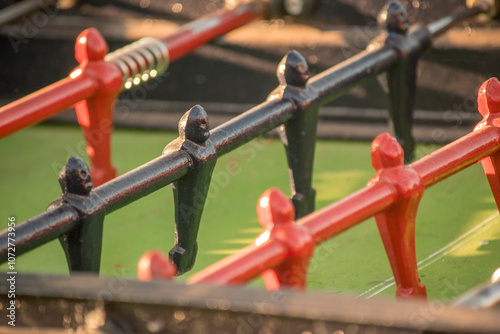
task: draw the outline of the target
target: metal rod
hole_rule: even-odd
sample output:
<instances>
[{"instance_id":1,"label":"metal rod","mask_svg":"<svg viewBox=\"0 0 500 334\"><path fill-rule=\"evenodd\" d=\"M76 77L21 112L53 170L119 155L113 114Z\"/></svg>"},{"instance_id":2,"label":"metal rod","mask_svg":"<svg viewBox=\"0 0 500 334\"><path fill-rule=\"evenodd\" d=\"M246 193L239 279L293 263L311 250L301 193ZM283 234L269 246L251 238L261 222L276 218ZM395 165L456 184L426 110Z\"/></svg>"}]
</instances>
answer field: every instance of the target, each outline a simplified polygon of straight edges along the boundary
<instances>
[{"instance_id":1,"label":"metal rod","mask_svg":"<svg viewBox=\"0 0 500 334\"><path fill-rule=\"evenodd\" d=\"M217 285L236 284L243 284L258 277L264 271L275 267L287 259L287 250L282 243L273 240L265 244L258 246L254 244L250 245L238 252L206 268L190 277L187 284L206 283ZM234 270L236 268L239 270Z\"/></svg>"},{"instance_id":2,"label":"metal rod","mask_svg":"<svg viewBox=\"0 0 500 334\"><path fill-rule=\"evenodd\" d=\"M495 281L497 282L489 283L484 285L467 292L463 295L459 297L453 305L468 308L472 310L476 310L480 309L491 308L496 305L500 302L500 281Z\"/></svg>"},{"instance_id":3,"label":"metal rod","mask_svg":"<svg viewBox=\"0 0 500 334\"><path fill-rule=\"evenodd\" d=\"M232 9L224 8L182 26L173 34L167 37L162 40L168 48L171 62L176 60L200 46L213 39L256 19L264 16L267 12L267 5L260 1L256 2L255 1Z\"/></svg>"},{"instance_id":4,"label":"metal rod","mask_svg":"<svg viewBox=\"0 0 500 334\"><path fill-rule=\"evenodd\" d=\"M16 226L15 241L15 254L20 255L51 241L70 231L75 227L75 223L78 221L79 217L76 211L67 206L63 206L42 213ZM0 233L0 263L7 262L8 256L8 230L6 229Z\"/></svg>"},{"instance_id":5,"label":"metal rod","mask_svg":"<svg viewBox=\"0 0 500 334\"><path fill-rule=\"evenodd\" d=\"M98 195L103 201L106 207L106 214L110 213L139 199L169 184L185 175L188 170L190 162L189 157L184 152L176 152L159 157L145 164L102 185L94 190L94 193Z\"/></svg>"},{"instance_id":6,"label":"metal rod","mask_svg":"<svg viewBox=\"0 0 500 334\"><path fill-rule=\"evenodd\" d=\"M247 111L212 130L210 137L216 148L219 156L225 154L250 141L255 138L268 132L292 118L296 108L291 100L276 100L265 102Z\"/></svg>"},{"instance_id":7,"label":"metal rod","mask_svg":"<svg viewBox=\"0 0 500 334\"><path fill-rule=\"evenodd\" d=\"M321 243L359 223L360 223L391 206L398 198L398 194L391 185L383 183L378 183L371 187L366 187L354 193L347 197L324 208L314 212L295 222L308 228L315 239L316 243Z\"/></svg>"},{"instance_id":8,"label":"metal rod","mask_svg":"<svg viewBox=\"0 0 500 334\"><path fill-rule=\"evenodd\" d=\"M399 58L396 50L389 47L382 47L372 51L363 51L348 59L315 76L309 80L309 84L318 91L318 97L322 105L345 93L350 89L364 81L388 69L399 61Z\"/></svg>"},{"instance_id":9,"label":"metal rod","mask_svg":"<svg viewBox=\"0 0 500 334\"><path fill-rule=\"evenodd\" d=\"M409 165L412 168L420 175L426 188L431 186L468 167L474 164L483 158L491 155L500 150L500 129L493 127L487 127L480 130L475 131L450 144L445 146L438 150Z\"/></svg>"},{"instance_id":10,"label":"metal rod","mask_svg":"<svg viewBox=\"0 0 500 334\"><path fill-rule=\"evenodd\" d=\"M479 14L487 12L491 7L485 2L481 2L481 4L464 10L460 12L447 16L427 25L429 32L434 36L432 37L437 37L445 32L455 25L465 20L473 17Z\"/></svg>"},{"instance_id":11,"label":"metal rod","mask_svg":"<svg viewBox=\"0 0 500 334\"><path fill-rule=\"evenodd\" d=\"M5 137L28 126L35 124L70 107L75 103L93 96L97 90L98 85L95 79L89 76L82 75L73 79L68 77L14 102L0 108L0 138Z\"/></svg>"},{"instance_id":12,"label":"metal rod","mask_svg":"<svg viewBox=\"0 0 500 334\"><path fill-rule=\"evenodd\" d=\"M50 5L56 3L56 0L24 0L11 5L5 8L0 11L0 27L11 22L18 20L27 15L35 11L44 9Z\"/></svg>"}]
</instances>

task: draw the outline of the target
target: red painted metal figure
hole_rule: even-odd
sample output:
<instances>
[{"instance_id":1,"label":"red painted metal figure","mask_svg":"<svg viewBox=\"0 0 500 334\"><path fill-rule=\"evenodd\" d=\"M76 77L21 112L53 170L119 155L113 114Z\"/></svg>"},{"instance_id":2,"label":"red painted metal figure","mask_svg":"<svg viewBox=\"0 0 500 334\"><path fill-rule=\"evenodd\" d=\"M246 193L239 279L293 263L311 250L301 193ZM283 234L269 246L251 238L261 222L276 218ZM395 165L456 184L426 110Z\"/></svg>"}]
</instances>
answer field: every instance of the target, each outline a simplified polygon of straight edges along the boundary
<instances>
[{"instance_id":1,"label":"red painted metal figure","mask_svg":"<svg viewBox=\"0 0 500 334\"><path fill-rule=\"evenodd\" d=\"M258 202L257 209L257 213L259 222L266 230L257 238L255 243L258 245L265 243L270 239L283 243L288 251L287 258L282 264L273 269L268 270L263 273L263 277L268 290L276 290L282 287L301 289L305 289L307 282L307 272L310 259L314 252L315 244L311 234L307 228L294 224L295 211L292 202L278 189L269 189L263 193Z\"/></svg>"},{"instance_id":2,"label":"red painted metal figure","mask_svg":"<svg viewBox=\"0 0 500 334\"><path fill-rule=\"evenodd\" d=\"M115 102L122 88L123 75L116 65L103 61L108 51L108 45L99 32L94 28L84 30L78 37L75 47L75 56L80 65L72 72L71 77L84 76L92 77L98 87L95 94L90 98L79 102L75 104L76 113L87 143L87 152L92 164L92 178L97 186L116 177L116 171L111 162L111 146L112 118Z\"/></svg>"},{"instance_id":3,"label":"red painted metal figure","mask_svg":"<svg viewBox=\"0 0 500 334\"><path fill-rule=\"evenodd\" d=\"M372 145L372 165L378 173L368 184L374 184L379 182L391 184L395 189L398 195L398 199L391 207L376 215L375 217L391 266L397 286L396 296L400 298L426 297L426 291L425 286L421 284L418 275L415 250L415 222L419 202L424 192L424 185L419 175L412 169L403 165L404 153L401 147L394 138L387 133L377 136Z\"/></svg>"},{"instance_id":4,"label":"red painted metal figure","mask_svg":"<svg viewBox=\"0 0 500 334\"><path fill-rule=\"evenodd\" d=\"M148 251L142 255L138 263L137 270L137 276L140 281L150 281L154 279L167 280L171 280L176 275L177 271L175 265L166 258L164 254L160 251Z\"/></svg>"},{"instance_id":5,"label":"red painted metal figure","mask_svg":"<svg viewBox=\"0 0 500 334\"><path fill-rule=\"evenodd\" d=\"M482 84L478 92L478 96L477 100L478 104L478 109L484 119L476 126L475 131L487 127L494 127L498 128L500 125L500 83L497 78L491 78ZM484 171L487 177L498 208L500 209L500 153L497 152L481 160Z\"/></svg>"}]
</instances>

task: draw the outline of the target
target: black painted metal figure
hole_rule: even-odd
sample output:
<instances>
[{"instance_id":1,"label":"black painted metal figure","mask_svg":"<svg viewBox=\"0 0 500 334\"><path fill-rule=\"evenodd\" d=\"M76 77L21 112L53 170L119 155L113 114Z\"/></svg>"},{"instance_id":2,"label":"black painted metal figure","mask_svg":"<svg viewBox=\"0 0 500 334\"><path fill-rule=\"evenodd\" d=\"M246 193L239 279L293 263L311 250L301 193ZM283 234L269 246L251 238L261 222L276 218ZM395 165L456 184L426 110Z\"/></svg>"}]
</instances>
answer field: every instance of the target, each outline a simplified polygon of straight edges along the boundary
<instances>
[{"instance_id":1,"label":"black painted metal figure","mask_svg":"<svg viewBox=\"0 0 500 334\"><path fill-rule=\"evenodd\" d=\"M81 158L75 156L75 157L70 158L64 167L59 174L58 179L60 186L63 191L64 195L71 196L72 194L82 196L88 196L92 189L93 185L89 167L86 164Z\"/></svg>"},{"instance_id":2,"label":"black painted metal figure","mask_svg":"<svg viewBox=\"0 0 500 334\"><path fill-rule=\"evenodd\" d=\"M314 156L316 141L317 118L319 106L316 91L307 83L309 79L309 70L307 62L299 52L292 50L281 61L277 70L277 75L280 86L270 94L268 100L281 99L291 99L297 107L294 117L279 128L281 138L285 146L288 160L292 197L297 219L315 210L315 191L312 187L312 177Z\"/></svg>"},{"instance_id":3,"label":"black painted metal figure","mask_svg":"<svg viewBox=\"0 0 500 334\"><path fill-rule=\"evenodd\" d=\"M420 25L414 26L409 29L408 17L406 9L398 0L391 1L383 8L378 17L378 22L381 27L387 29L384 33L374 41L395 49L399 55L400 61L393 67L387 71L387 77L388 89L387 93L389 104L389 126L398 141L403 148L405 153L405 163L409 163L414 160L416 143L412 134L413 122L413 113L415 101L417 76L416 71L419 57L430 45L431 35L425 27Z\"/></svg>"},{"instance_id":4,"label":"black painted metal figure","mask_svg":"<svg viewBox=\"0 0 500 334\"><path fill-rule=\"evenodd\" d=\"M206 198L210 184L212 174L217 158L217 152L210 139L208 115L202 107L197 105L184 114L179 123L179 137L164 148L163 154L180 151L188 155L190 162L190 170L186 175L172 183L175 205L175 221L176 225L175 238L175 246L168 254L177 267L178 275L190 270L195 262L198 247L196 240Z\"/></svg>"},{"instance_id":5,"label":"black painted metal figure","mask_svg":"<svg viewBox=\"0 0 500 334\"><path fill-rule=\"evenodd\" d=\"M93 185L89 167L81 158L77 156L70 158L59 174L58 178L63 194L50 204L49 209L64 206L69 206L77 212L80 218L78 225L68 233L59 238L61 244L65 252L70 272L77 271L89 271L98 273L100 268L102 241L102 232L104 216L104 210L95 210L95 208L103 208L102 202L97 195L91 193Z\"/></svg>"},{"instance_id":6,"label":"black painted metal figure","mask_svg":"<svg viewBox=\"0 0 500 334\"><path fill-rule=\"evenodd\" d=\"M290 85L295 87L304 88L306 84L310 77L308 65L303 56L297 51L293 50L288 53L281 61L277 71L277 75L280 85L285 86Z\"/></svg>"},{"instance_id":7,"label":"black painted metal figure","mask_svg":"<svg viewBox=\"0 0 500 334\"><path fill-rule=\"evenodd\" d=\"M281 60L278 66L276 74L280 85L269 95L268 100L287 98L292 99L297 106L302 109L308 108L317 95L311 86L306 84L310 77L308 64L303 56L297 50L292 50Z\"/></svg>"},{"instance_id":8,"label":"black painted metal figure","mask_svg":"<svg viewBox=\"0 0 500 334\"><path fill-rule=\"evenodd\" d=\"M379 14L377 19L379 26L385 29L390 33L405 34L409 27L408 16L406 8L400 1L394 0L385 5Z\"/></svg>"}]
</instances>

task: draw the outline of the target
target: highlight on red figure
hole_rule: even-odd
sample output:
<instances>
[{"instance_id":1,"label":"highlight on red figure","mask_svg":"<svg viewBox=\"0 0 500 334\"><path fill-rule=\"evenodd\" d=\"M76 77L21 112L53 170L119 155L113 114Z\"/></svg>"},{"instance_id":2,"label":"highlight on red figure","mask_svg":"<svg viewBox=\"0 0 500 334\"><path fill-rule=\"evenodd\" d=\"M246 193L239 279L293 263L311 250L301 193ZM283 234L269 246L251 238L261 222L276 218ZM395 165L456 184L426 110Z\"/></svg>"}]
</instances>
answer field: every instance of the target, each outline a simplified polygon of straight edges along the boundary
<instances>
[{"instance_id":1,"label":"highlight on red figure","mask_svg":"<svg viewBox=\"0 0 500 334\"><path fill-rule=\"evenodd\" d=\"M171 280L176 276L177 270L174 264L160 251L155 250L153 251L149 251L143 254L138 262L137 271L137 276L140 281L165 280Z\"/></svg>"}]
</instances>

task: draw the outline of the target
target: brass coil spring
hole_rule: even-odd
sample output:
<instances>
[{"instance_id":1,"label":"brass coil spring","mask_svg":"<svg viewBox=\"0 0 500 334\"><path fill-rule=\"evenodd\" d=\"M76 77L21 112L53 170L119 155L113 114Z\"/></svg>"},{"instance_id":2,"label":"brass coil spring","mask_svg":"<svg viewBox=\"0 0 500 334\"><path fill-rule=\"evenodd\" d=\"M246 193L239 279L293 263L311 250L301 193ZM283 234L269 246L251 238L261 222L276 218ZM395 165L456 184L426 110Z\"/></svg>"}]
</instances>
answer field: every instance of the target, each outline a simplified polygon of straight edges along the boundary
<instances>
[{"instance_id":1,"label":"brass coil spring","mask_svg":"<svg viewBox=\"0 0 500 334\"><path fill-rule=\"evenodd\" d=\"M169 53L165 44L159 40L151 37L147 37L139 40L113 52L106 55L105 60L116 64L120 69L124 76L124 89L129 89L140 84L145 81L160 74L165 71L169 63Z\"/></svg>"}]
</instances>

